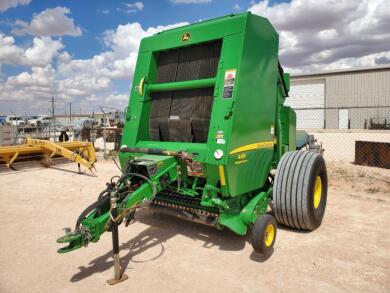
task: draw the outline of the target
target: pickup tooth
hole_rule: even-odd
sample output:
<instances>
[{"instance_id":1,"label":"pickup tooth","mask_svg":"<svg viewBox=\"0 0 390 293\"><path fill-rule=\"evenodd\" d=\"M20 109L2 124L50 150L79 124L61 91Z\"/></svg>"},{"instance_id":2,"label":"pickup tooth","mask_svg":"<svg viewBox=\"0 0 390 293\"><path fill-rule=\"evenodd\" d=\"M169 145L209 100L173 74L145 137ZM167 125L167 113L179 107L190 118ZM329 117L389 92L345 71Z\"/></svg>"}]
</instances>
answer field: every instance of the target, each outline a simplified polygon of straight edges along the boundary
<instances>
[{"instance_id":1,"label":"pickup tooth","mask_svg":"<svg viewBox=\"0 0 390 293\"><path fill-rule=\"evenodd\" d=\"M202 216L209 217L218 218L218 213L214 212L207 211L202 209L200 205L200 201L201 201L200 197L191 197L178 194L171 192L164 191L157 194L153 201L154 204L170 208L188 212L197 214ZM199 208L193 207L195 206L199 206Z\"/></svg>"}]
</instances>

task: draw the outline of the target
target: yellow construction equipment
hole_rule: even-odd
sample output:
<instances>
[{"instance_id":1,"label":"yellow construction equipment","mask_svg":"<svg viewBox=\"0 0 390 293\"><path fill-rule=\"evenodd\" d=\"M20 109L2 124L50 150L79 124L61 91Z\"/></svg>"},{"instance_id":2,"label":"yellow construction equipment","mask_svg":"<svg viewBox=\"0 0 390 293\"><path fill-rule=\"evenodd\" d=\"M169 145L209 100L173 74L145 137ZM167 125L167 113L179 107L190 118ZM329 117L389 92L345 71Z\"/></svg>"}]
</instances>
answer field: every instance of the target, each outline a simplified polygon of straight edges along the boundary
<instances>
[{"instance_id":1,"label":"yellow construction equipment","mask_svg":"<svg viewBox=\"0 0 390 293\"><path fill-rule=\"evenodd\" d=\"M0 161L4 162L7 167L11 168L17 158L24 155L36 155L43 154L46 161L58 155L66 158L78 164L80 172L80 164L87 168L92 172L92 170L96 161L95 152L92 143L79 141L67 142L60 142L56 143L48 140L34 139L27 137L24 145L20 145L0 147Z\"/></svg>"}]
</instances>

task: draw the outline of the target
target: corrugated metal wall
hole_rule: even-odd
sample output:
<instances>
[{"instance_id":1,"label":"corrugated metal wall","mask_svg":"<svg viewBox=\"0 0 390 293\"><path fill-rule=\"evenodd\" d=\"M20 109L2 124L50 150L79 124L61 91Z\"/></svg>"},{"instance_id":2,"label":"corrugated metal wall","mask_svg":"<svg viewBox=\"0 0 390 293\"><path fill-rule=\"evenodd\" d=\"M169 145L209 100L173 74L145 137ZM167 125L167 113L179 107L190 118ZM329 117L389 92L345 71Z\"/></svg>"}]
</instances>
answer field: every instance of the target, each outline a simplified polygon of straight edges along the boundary
<instances>
[{"instance_id":1,"label":"corrugated metal wall","mask_svg":"<svg viewBox=\"0 0 390 293\"><path fill-rule=\"evenodd\" d=\"M303 82L306 84L318 84L319 79L325 80L325 128L330 129L339 129L339 113L345 113L342 109L348 109L349 128L354 129L363 129L368 121L371 119L379 120L387 118L389 121L390 115L390 68L377 70L366 70L351 72L301 76L292 77L291 82L291 86L293 93L295 91L294 86L299 86ZM312 101L300 102L312 106ZM314 108L324 106L322 105L314 105ZM311 115L308 110L306 115Z\"/></svg>"},{"instance_id":2,"label":"corrugated metal wall","mask_svg":"<svg viewBox=\"0 0 390 293\"><path fill-rule=\"evenodd\" d=\"M344 107L349 108L350 129L363 129L366 121L372 118L379 119L386 117L390 117L390 70L386 71L363 71L359 72L331 75L326 77L326 107L331 108L335 107L340 108ZM338 109L326 110L326 128L338 128Z\"/></svg>"},{"instance_id":3,"label":"corrugated metal wall","mask_svg":"<svg viewBox=\"0 0 390 293\"><path fill-rule=\"evenodd\" d=\"M324 105L325 83L325 79L317 79L319 80L301 81L295 81L289 92L289 96L286 100L285 105L292 107L295 111L297 116L297 129L316 129L324 127ZM310 110L306 110L307 108L311 108ZM313 109L315 108L322 108L320 109ZM309 113L310 111L310 115L306 115Z\"/></svg>"}]
</instances>

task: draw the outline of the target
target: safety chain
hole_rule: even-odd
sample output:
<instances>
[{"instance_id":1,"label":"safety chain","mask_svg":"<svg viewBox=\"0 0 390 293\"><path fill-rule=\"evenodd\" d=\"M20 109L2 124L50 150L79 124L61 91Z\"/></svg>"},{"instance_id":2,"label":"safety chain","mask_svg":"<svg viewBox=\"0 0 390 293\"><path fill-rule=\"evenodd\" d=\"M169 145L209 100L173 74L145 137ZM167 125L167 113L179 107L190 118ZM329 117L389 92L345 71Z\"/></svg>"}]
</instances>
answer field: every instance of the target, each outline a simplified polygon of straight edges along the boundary
<instances>
[{"instance_id":1,"label":"safety chain","mask_svg":"<svg viewBox=\"0 0 390 293\"><path fill-rule=\"evenodd\" d=\"M83 237L83 242L85 247L87 247L89 242L92 240L92 235L89 229L86 227L82 225L80 225L75 231L75 233L80 233Z\"/></svg>"}]
</instances>

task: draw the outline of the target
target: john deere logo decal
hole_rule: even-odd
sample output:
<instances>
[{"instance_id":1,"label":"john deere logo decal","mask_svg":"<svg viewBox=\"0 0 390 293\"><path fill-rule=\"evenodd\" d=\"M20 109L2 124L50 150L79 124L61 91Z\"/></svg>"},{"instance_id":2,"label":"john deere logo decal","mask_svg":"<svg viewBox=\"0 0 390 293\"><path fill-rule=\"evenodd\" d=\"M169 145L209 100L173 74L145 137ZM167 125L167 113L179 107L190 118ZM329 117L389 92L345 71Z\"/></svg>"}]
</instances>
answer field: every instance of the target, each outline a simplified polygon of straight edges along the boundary
<instances>
[{"instance_id":1,"label":"john deere logo decal","mask_svg":"<svg viewBox=\"0 0 390 293\"><path fill-rule=\"evenodd\" d=\"M181 39L183 40L181 41L188 41L190 37L190 33L187 32L183 34Z\"/></svg>"}]
</instances>

